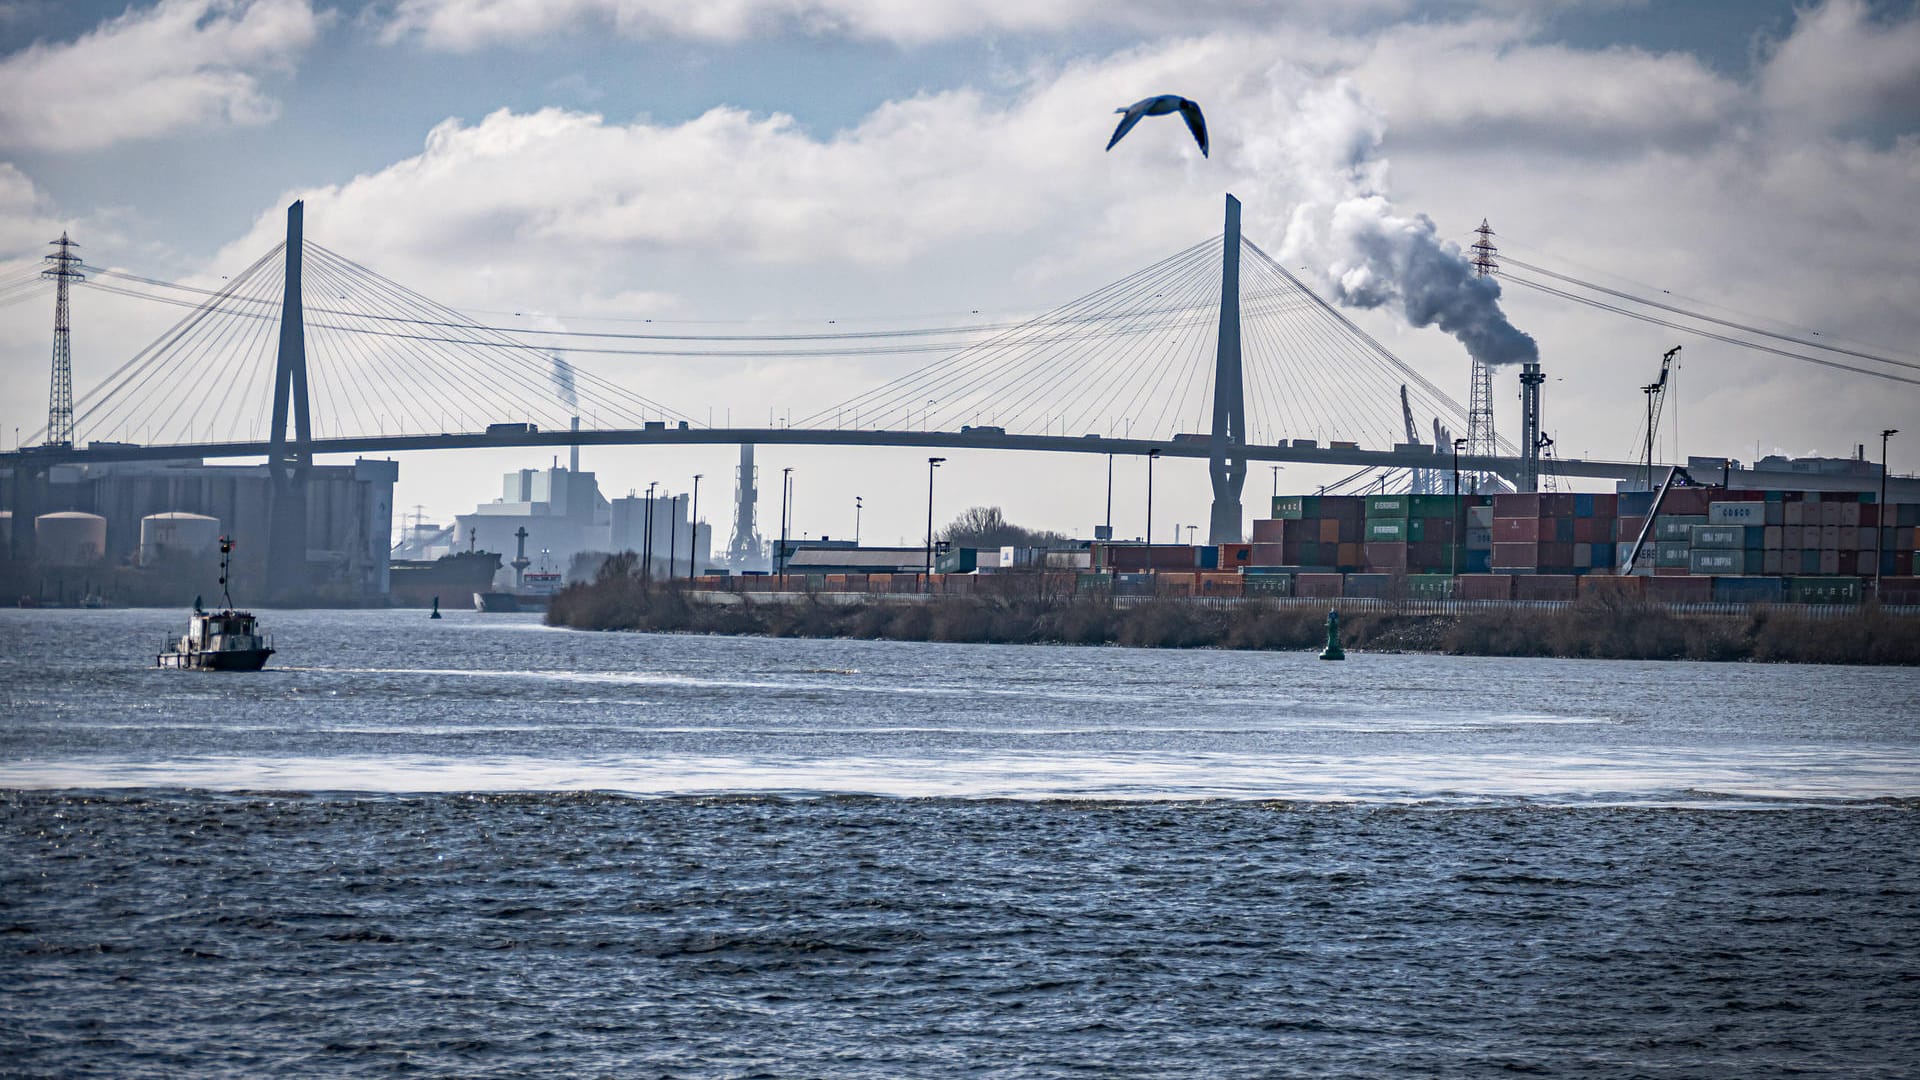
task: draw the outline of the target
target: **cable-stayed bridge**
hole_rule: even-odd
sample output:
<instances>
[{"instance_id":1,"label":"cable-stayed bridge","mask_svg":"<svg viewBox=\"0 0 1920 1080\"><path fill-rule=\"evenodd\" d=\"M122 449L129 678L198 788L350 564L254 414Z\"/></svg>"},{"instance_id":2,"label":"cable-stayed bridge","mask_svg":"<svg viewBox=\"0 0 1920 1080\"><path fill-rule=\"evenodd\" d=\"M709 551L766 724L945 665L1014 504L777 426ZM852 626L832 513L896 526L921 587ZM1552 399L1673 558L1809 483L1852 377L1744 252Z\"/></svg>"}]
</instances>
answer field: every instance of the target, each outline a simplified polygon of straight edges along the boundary
<instances>
[{"instance_id":1,"label":"cable-stayed bridge","mask_svg":"<svg viewBox=\"0 0 1920 1080\"><path fill-rule=\"evenodd\" d=\"M1408 437L1412 411L1438 428L1466 431L1467 411L1239 234L1239 203L1228 195L1224 232L1032 320L979 330L966 343L873 341L874 352L932 351L936 357L878 385L768 428L717 426L563 359L561 353L593 353L572 333L560 345L543 331L487 326L305 238L302 204L289 207L287 240L194 301L185 317L72 403L75 441L0 455L0 465L31 473L55 464L168 459L266 457L279 493L294 492L315 455L499 447L756 443L985 449L1206 458L1213 489L1212 543L1240 540L1244 478L1250 461L1334 464L1364 470L1452 470L1456 459ZM1497 455L1460 456L1458 469L1526 484L1540 466L1536 458L1502 441ZM1640 463L1560 459L1546 463L1549 474L1631 480L1645 475ZM782 356L806 355L806 335L788 335L777 348ZM596 335L668 346L674 334ZM96 288L133 278L89 267ZM275 534L298 535L298 521L276 519ZM741 335L748 356L770 338Z\"/></svg>"}]
</instances>

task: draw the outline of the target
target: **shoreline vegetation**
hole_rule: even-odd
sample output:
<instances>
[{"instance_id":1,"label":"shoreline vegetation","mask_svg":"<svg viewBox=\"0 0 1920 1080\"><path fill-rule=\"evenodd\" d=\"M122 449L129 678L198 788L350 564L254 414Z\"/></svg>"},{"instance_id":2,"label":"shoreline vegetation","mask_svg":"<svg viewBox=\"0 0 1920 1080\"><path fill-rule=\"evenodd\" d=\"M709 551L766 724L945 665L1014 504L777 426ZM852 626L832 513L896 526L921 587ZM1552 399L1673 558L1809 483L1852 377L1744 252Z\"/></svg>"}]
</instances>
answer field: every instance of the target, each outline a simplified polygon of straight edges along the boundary
<instances>
[{"instance_id":1,"label":"shoreline vegetation","mask_svg":"<svg viewBox=\"0 0 1920 1080\"><path fill-rule=\"evenodd\" d=\"M1326 612L1341 602L1308 606L1257 599L1203 604L1180 598L1144 598L1123 604L1106 595L859 597L810 593L708 593L613 572L590 583L571 585L553 598L546 616L547 625L577 629L1008 644L1116 645L1133 647L1317 651L1326 644ZM1472 656L1920 665L1920 618L1885 614L1870 602L1849 615L1821 616L1762 606L1741 614L1694 614L1599 594L1553 609L1516 606L1451 613L1342 609L1339 640L1348 649Z\"/></svg>"}]
</instances>

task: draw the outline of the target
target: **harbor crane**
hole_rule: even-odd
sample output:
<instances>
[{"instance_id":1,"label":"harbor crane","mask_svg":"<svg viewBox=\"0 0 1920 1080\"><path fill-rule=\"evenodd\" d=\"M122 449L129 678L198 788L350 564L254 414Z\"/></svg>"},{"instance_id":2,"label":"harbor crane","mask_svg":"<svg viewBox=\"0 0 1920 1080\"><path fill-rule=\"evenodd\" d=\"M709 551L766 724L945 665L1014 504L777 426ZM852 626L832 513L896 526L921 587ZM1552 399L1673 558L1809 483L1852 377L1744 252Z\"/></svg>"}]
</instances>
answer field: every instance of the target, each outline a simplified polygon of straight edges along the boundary
<instances>
[{"instance_id":1,"label":"harbor crane","mask_svg":"<svg viewBox=\"0 0 1920 1080\"><path fill-rule=\"evenodd\" d=\"M1653 458L1656 433L1675 358L1681 351L1681 346L1677 345L1663 353L1658 380L1641 388L1646 397L1646 428L1643 461L1647 490L1653 490Z\"/></svg>"}]
</instances>

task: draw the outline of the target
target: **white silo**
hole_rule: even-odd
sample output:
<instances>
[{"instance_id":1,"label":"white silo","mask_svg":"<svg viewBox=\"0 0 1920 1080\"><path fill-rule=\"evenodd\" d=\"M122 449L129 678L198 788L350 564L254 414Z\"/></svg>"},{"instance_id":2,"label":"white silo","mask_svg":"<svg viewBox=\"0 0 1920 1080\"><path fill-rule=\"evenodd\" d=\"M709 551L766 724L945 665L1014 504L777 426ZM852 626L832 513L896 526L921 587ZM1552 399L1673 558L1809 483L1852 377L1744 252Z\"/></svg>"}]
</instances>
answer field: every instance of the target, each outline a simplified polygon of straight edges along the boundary
<instances>
[{"instance_id":1,"label":"white silo","mask_svg":"<svg viewBox=\"0 0 1920 1080\"><path fill-rule=\"evenodd\" d=\"M35 518L35 543L38 560L44 564L60 566L81 566L99 562L104 556L107 524L105 517L83 512L55 512Z\"/></svg>"},{"instance_id":2,"label":"white silo","mask_svg":"<svg viewBox=\"0 0 1920 1080\"><path fill-rule=\"evenodd\" d=\"M140 561L142 565L153 565L167 559L208 557L216 552L222 524L218 518L186 512L167 512L142 517L140 527Z\"/></svg>"}]
</instances>

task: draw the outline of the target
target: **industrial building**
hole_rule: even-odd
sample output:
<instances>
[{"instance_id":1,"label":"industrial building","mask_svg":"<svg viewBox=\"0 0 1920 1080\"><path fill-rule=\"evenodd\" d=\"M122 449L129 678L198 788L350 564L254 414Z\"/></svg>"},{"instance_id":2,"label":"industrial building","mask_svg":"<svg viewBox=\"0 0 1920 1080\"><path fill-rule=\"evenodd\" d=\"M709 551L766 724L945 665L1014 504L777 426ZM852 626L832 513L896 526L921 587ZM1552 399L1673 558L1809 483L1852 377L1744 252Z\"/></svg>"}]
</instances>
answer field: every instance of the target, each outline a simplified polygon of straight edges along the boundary
<instances>
[{"instance_id":1,"label":"industrial building","mask_svg":"<svg viewBox=\"0 0 1920 1080\"><path fill-rule=\"evenodd\" d=\"M594 473L556 465L543 469L524 469L504 474L501 497L456 518L456 540L459 548L503 553L510 562L495 575L495 588L505 590L516 588L516 571L510 563L525 559L520 568L565 573L575 554L610 551L613 519L611 504L600 493Z\"/></svg>"},{"instance_id":2,"label":"industrial building","mask_svg":"<svg viewBox=\"0 0 1920 1080\"><path fill-rule=\"evenodd\" d=\"M23 501L38 511L32 537L8 535L17 562L42 566L86 567L99 572L145 570L148 577L164 576L167 567L209 557L208 536L231 535L236 541L233 570L236 592L281 602L350 603L380 602L388 590L388 543L392 527L392 490L397 477L397 462L361 458L350 465L312 465L304 483L305 540L299 580L268 582L267 565L272 481L266 465L208 465L196 458L171 461L57 466L44 472L45 484ZM0 500L13 507L23 503L18 477L0 469ZM126 590L144 597L164 581L145 582L135 575L120 581Z\"/></svg>"}]
</instances>

